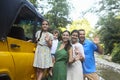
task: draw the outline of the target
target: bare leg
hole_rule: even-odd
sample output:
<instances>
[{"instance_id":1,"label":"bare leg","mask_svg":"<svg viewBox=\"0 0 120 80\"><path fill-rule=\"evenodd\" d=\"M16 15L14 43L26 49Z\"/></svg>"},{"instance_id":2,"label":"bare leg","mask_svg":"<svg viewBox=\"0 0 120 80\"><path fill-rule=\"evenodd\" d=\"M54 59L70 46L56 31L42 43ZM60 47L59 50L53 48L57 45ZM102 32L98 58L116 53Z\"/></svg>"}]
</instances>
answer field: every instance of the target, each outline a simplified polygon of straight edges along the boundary
<instances>
[{"instance_id":1,"label":"bare leg","mask_svg":"<svg viewBox=\"0 0 120 80\"><path fill-rule=\"evenodd\" d=\"M37 69L37 80L42 80L44 69Z\"/></svg>"},{"instance_id":2,"label":"bare leg","mask_svg":"<svg viewBox=\"0 0 120 80\"><path fill-rule=\"evenodd\" d=\"M53 68L51 67L50 66L49 71L50 76L52 76L52 72ZM52 58L52 62L54 66L55 61L55 57L53 55Z\"/></svg>"},{"instance_id":3,"label":"bare leg","mask_svg":"<svg viewBox=\"0 0 120 80\"><path fill-rule=\"evenodd\" d=\"M52 72L53 68L51 68L53 67L49 68L49 72L50 76L52 76Z\"/></svg>"}]
</instances>

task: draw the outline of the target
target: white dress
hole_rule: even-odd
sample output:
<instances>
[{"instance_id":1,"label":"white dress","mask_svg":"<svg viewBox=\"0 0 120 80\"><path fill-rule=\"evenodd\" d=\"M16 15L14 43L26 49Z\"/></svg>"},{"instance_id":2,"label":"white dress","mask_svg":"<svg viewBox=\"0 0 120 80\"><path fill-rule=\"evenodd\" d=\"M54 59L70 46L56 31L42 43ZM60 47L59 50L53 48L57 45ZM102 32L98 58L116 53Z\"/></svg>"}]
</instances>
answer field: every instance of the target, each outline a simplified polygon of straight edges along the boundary
<instances>
[{"instance_id":1,"label":"white dress","mask_svg":"<svg viewBox=\"0 0 120 80\"><path fill-rule=\"evenodd\" d=\"M83 80L83 73L82 64L80 60L75 61L74 63L70 64L68 64L67 71L67 80ZM85 56L84 55L84 51L83 46L79 43L75 43L77 44L72 44L73 50L73 57L76 57L76 55L74 51L75 50L75 46L78 47L80 52L83 56L84 58Z\"/></svg>"}]
</instances>

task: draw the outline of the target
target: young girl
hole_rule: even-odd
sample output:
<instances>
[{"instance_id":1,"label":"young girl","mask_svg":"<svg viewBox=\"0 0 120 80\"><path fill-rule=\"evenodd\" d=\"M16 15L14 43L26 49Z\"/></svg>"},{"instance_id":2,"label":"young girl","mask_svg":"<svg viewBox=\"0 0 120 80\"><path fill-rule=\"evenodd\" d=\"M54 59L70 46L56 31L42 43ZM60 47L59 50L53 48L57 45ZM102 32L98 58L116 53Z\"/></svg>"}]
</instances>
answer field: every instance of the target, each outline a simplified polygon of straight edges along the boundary
<instances>
[{"instance_id":1,"label":"young girl","mask_svg":"<svg viewBox=\"0 0 120 80\"><path fill-rule=\"evenodd\" d=\"M35 53L34 61L33 66L37 68L37 80L41 80L43 75L44 70L49 68L52 67L52 60L50 52L50 49L52 45L53 35L52 34L48 32L49 25L48 21L44 20L42 23L42 28L40 32L39 30L36 34L37 45Z\"/></svg>"}]
</instances>

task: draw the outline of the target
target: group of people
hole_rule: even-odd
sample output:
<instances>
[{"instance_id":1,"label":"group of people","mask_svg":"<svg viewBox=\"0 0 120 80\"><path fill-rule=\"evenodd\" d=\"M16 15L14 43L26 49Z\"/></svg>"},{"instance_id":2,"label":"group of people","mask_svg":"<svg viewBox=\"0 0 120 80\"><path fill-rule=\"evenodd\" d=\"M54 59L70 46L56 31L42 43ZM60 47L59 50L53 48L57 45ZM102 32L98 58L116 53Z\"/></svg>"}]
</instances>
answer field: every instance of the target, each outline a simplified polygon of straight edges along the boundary
<instances>
[{"instance_id":1,"label":"group of people","mask_svg":"<svg viewBox=\"0 0 120 80\"><path fill-rule=\"evenodd\" d=\"M48 33L49 23L49 22L45 20L42 23L42 29L38 31L37 31L36 35L36 39L37 43L35 54L33 66L37 69L37 80L42 80L44 71L47 69L49 70L49 73L51 77L50 80L83 80L86 78L89 80L99 80L98 77L98 75L96 73L96 68L95 64L94 51L96 51L102 54L102 50L100 46L98 45L99 41L100 40L96 39L93 41L89 40L85 38L85 30L82 29L78 30L73 30L70 34L70 32L66 30L63 32L62 33L62 37L61 41L58 40L59 32L58 30L54 30L52 35L49 31Z\"/></svg>"}]
</instances>

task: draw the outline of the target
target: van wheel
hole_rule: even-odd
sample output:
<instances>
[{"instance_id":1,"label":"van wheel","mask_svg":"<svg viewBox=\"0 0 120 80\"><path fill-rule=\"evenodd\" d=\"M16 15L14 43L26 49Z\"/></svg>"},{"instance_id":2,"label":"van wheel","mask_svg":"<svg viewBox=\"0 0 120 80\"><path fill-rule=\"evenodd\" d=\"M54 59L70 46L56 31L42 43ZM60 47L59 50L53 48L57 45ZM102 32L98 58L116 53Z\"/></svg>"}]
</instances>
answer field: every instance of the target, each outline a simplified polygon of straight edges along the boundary
<instances>
[{"instance_id":1,"label":"van wheel","mask_svg":"<svg viewBox=\"0 0 120 80\"><path fill-rule=\"evenodd\" d=\"M0 80L11 80L9 76L6 74L0 74Z\"/></svg>"}]
</instances>

